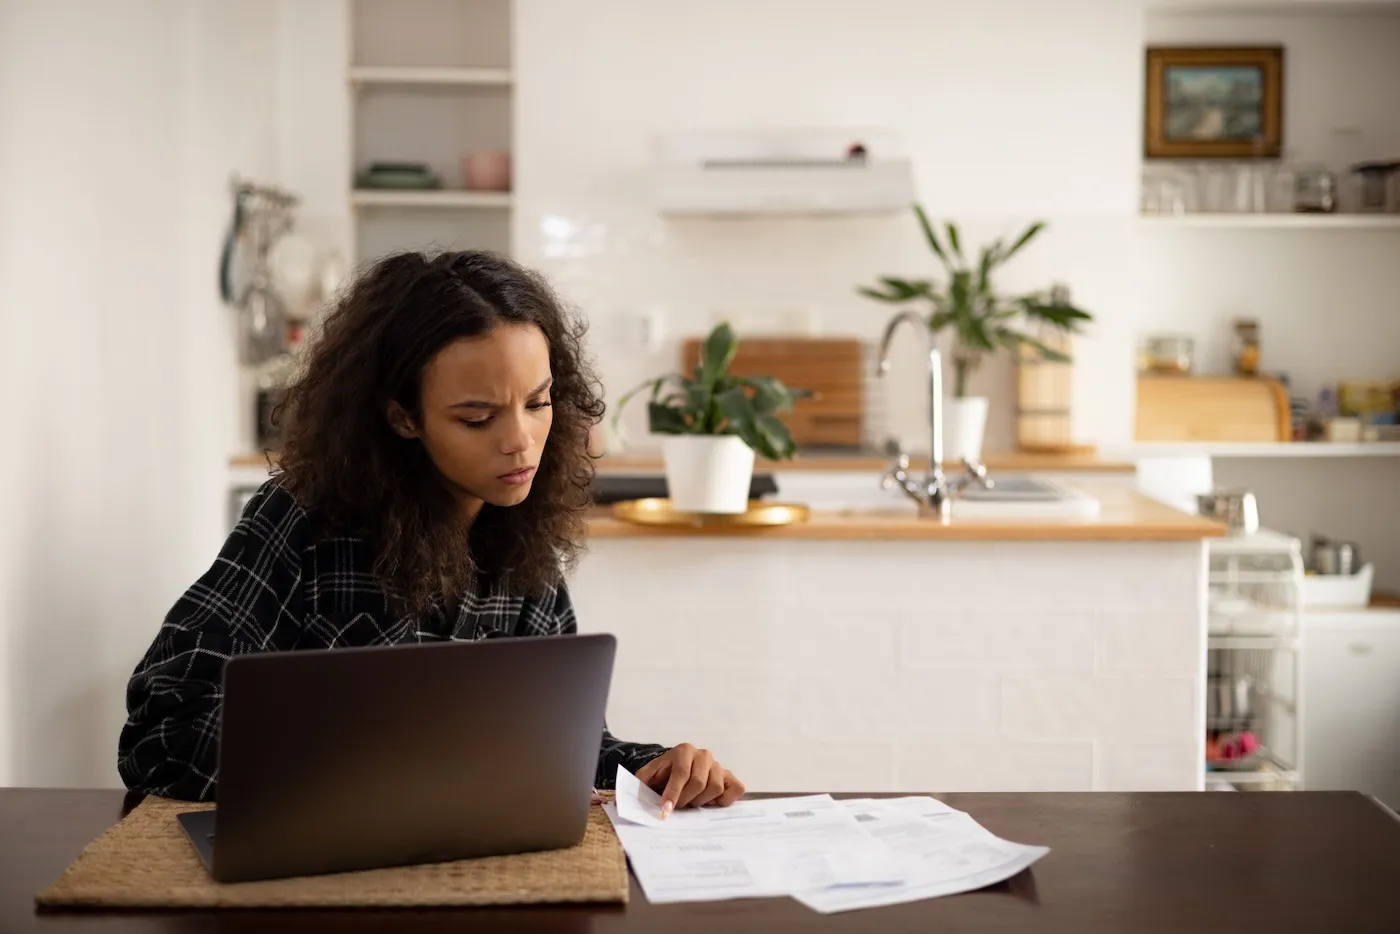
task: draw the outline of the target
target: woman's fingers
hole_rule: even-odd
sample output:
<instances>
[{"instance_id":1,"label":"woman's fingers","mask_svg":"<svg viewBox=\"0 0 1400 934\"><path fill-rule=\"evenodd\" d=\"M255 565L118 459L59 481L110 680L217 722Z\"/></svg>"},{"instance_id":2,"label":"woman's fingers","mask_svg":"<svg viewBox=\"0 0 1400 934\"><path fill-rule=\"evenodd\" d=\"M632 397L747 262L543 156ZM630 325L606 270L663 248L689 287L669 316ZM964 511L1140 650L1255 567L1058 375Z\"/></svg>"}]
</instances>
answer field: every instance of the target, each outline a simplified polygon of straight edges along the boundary
<instances>
[{"instance_id":1,"label":"woman's fingers","mask_svg":"<svg viewBox=\"0 0 1400 934\"><path fill-rule=\"evenodd\" d=\"M726 770L723 779L723 790L719 797L715 800L714 804L721 807L727 807L738 801L744 794L746 790L743 783L734 777L732 773Z\"/></svg>"},{"instance_id":2,"label":"woman's fingers","mask_svg":"<svg viewBox=\"0 0 1400 934\"><path fill-rule=\"evenodd\" d=\"M719 799L725 790L725 782L726 770L712 759L710 768L708 772L706 787L692 800L691 807L703 807L709 805Z\"/></svg>"},{"instance_id":3,"label":"woman's fingers","mask_svg":"<svg viewBox=\"0 0 1400 934\"><path fill-rule=\"evenodd\" d=\"M663 817L668 816L676 807L682 807L694 794L686 795L691 779L691 771L697 755L702 752L689 744L683 744L674 748L666 754L671 761L669 778L662 793L661 812Z\"/></svg>"},{"instance_id":4,"label":"woman's fingers","mask_svg":"<svg viewBox=\"0 0 1400 934\"><path fill-rule=\"evenodd\" d=\"M693 754L689 775L675 803L676 808L685 808L696 806L699 798L708 788L715 763L712 755L708 750L700 749Z\"/></svg>"},{"instance_id":5,"label":"woman's fingers","mask_svg":"<svg viewBox=\"0 0 1400 934\"><path fill-rule=\"evenodd\" d=\"M661 791L661 811L663 818L679 808L710 806L727 806L742 798L746 787L717 762L709 751L689 744L680 744L640 768L635 774L639 781L650 787Z\"/></svg>"},{"instance_id":6,"label":"woman's fingers","mask_svg":"<svg viewBox=\"0 0 1400 934\"><path fill-rule=\"evenodd\" d=\"M669 752L657 757L646 764L635 773L635 777L644 785L653 786L654 782L665 777L672 770Z\"/></svg>"}]
</instances>

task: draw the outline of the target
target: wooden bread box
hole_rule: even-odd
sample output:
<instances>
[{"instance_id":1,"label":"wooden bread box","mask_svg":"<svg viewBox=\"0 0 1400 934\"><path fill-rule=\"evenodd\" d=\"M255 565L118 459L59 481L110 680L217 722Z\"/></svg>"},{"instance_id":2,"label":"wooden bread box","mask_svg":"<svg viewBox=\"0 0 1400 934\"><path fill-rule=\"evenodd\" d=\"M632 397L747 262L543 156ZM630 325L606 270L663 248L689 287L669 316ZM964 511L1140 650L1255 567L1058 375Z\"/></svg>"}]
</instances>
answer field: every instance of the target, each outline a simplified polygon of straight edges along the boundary
<instances>
[{"instance_id":1,"label":"wooden bread box","mask_svg":"<svg viewBox=\"0 0 1400 934\"><path fill-rule=\"evenodd\" d=\"M746 338L741 339L731 370L737 376L772 376L791 388L811 390L814 396L796 401L793 412L781 415L799 446L858 447L864 442L865 390L865 356L863 342L853 338ZM700 360L703 338L689 338L682 343L681 364L684 372L690 375Z\"/></svg>"},{"instance_id":2,"label":"wooden bread box","mask_svg":"<svg viewBox=\"0 0 1400 934\"><path fill-rule=\"evenodd\" d=\"M1137 380L1135 439L1144 442L1287 442L1291 437L1291 419L1288 395L1282 384L1270 378L1164 376L1141 375Z\"/></svg>"}]
</instances>

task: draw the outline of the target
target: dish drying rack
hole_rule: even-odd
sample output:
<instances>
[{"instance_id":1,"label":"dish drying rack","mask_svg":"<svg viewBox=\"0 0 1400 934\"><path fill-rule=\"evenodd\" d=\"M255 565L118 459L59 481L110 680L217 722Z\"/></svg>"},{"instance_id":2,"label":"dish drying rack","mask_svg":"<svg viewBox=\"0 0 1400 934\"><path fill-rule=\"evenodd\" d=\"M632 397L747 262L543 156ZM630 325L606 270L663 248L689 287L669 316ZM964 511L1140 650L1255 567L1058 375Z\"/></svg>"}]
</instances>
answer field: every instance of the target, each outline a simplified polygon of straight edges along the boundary
<instances>
[{"instance_id":1,"label":"dish drying rack","mask_svg":"<svg viewBox=\"0 0 1400 934\"><path fill-rule=\"evenodd\" d=\"M1304 564L1300 540L1263 529L1257 533L1212 540L1208 544L1208 638L1206 695L1207 763L1206 787L1215 790L1297 790L1302 788L1301 762L1300 653Z\"/></svg>"}]
</instances>

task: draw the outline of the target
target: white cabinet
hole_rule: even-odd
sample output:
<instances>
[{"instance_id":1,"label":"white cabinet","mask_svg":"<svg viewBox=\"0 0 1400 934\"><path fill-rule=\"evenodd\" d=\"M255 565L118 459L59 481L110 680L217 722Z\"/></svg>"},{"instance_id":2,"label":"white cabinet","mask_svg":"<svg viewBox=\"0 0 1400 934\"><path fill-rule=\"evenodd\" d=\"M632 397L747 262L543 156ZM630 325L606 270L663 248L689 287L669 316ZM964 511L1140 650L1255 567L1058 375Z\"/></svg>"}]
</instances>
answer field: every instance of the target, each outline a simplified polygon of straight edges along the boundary
<instances>
[{"instance_id":1,"label":"white cabinet","mask_svg":"<svg viewBox=\"0 0 1400 934\"><path fill-rule=\"evenodd\" d=\"M1304 697L1304 772L1309 790L1332 789L1358 790L1376 796L1393 808L1400 809L1400 609L1305 614L1304 623Z\"/></svg>"}]
</instances>

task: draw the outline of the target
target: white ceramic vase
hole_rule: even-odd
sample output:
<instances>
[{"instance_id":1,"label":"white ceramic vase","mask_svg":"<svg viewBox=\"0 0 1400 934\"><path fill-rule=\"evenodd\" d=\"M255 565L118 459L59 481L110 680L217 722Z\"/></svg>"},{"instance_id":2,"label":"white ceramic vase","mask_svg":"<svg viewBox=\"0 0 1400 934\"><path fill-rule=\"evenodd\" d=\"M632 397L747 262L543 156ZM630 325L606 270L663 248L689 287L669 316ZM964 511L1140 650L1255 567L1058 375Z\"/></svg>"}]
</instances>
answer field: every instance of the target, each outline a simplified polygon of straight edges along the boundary
<instances>
[{"instance_id":1,"label":"white ceramic vase","mask_svg":"<svg viewBox=\"0 0 1400 934\"><path fill-rule=\"evenodd\" d=\"M664 464L670 500L674 509L685 512L738 514L746 511L755 458L753 450L737 436L671 435L664 438L662 444Z\"/></svg>"},{"instance_id":2,"label":"white ceramic vase","mask_svg":"<svg viewBox=\"0 0 1400 934\"><path fill-rule=\"evenodd\" d=\"M965 458L974 463L980 462L988 409L988 399L984 397L965 397L961 398L945 398L943 410L943 456L945 461L957 462Z\"/></svg>"}]
</instances>

